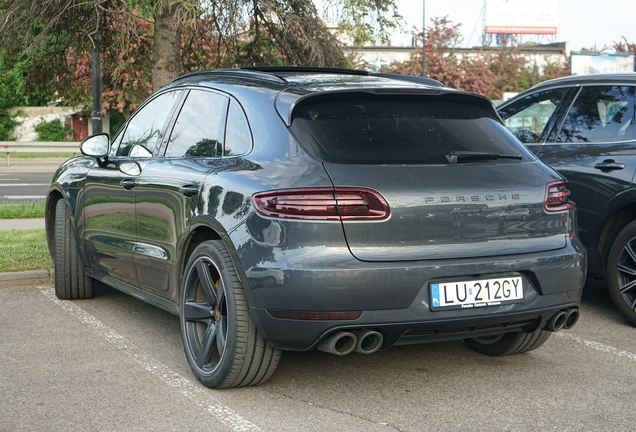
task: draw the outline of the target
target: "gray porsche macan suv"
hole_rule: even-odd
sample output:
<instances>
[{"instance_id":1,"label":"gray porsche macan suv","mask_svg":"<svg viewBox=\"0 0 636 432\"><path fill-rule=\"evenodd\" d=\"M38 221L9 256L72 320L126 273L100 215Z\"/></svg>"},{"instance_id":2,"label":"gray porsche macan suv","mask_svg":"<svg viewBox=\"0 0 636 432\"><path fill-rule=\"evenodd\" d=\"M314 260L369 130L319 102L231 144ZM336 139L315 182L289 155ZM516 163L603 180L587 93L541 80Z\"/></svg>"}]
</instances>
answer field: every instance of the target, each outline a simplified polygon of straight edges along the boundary
<instances>
[{"instance_id":1,"label":"gray porsche macan suv","mask_svg":"<svg viewBox=\"0 0 636 432\"><path fill-rule=\"evenodd\" d=\"M366 354L396 345L463 338L472 349L491 356L525 352L541 346L552 332L575 325L586 272L585 251L576 235L574 206L561 176L538 160L507 131L487 98L443 87L431 80L415 81L357 71L307 68L254 68L197 72L185 75L149 97L111 141L106 134L92 136L81 144L83 156L69 160L55 173L48 196L46 220L48 244L55 261L55 291L61 299L90 298L95 279L179 315L186 356L194 375L206 386L218 388L260 384L272 376L283 350L321 350L342 356L353 351Z\"/></svg>"}]
</instances>

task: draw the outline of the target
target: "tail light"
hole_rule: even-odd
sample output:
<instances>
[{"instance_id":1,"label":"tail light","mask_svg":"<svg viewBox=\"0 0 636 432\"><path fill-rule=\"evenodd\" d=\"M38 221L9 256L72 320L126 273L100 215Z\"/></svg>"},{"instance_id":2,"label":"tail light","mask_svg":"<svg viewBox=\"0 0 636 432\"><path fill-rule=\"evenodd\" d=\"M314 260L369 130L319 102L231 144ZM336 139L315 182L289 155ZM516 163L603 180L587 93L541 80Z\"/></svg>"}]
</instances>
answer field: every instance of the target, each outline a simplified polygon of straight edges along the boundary
<instances>
[{"instance_id":1,"label":"tail light","mask_svg":"<svg viewBox=\"0 0 636 432\"><path fill-rule=\"evenodd\" d=\"M544 210L549 213L558 212L569 210L575 207L574 203L568 199L571 193L566 187L566 180L559 180L547 183L546 188L546 193L544 201Z\"/></svg>"},{"instance_id":2,"label":"tail light","mask_svg":"<svg viewBox=\"0 0 636 432\"><path fill-rule=\"evenodd\" d=\"M387 219L390 213L388 204L378 192L365 188L308 188L302 189L275 190L256 194L251 197L257 212L265 216L278 218L308 220L336 221L343 220L354 220L375 221Z\"/></svg>"}]
</instances>

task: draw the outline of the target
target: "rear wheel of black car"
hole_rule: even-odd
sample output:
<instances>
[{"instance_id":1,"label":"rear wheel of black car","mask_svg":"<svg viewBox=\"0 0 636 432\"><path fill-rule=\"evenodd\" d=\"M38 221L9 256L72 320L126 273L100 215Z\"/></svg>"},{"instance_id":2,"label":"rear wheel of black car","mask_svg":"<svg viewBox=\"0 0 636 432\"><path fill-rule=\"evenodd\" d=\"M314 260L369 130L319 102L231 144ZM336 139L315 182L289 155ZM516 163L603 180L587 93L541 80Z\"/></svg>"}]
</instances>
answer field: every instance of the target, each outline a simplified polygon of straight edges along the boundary
<instances>
[{"instance_id":1,"label":"rear wheel of black car","mask_svg":"<svg viewBox=\"0 0 636 432\"><path fill-rule=\"evenodd\" d=\"M517 332L479 338L465 339L464 341L471 349L482 354L493 356L503 356L523 353L538 348L546 342L550 336L551 332L540 330L532 333Z\"/></svg>"},{"instance_id":2,"label":"rear wheel of black car","mask_svg":"<svg viewBox=\"0 0 636 432\"><path fill-rule=\"evenodd\" d=\"M54 262L54 284L56 296L60 299L83 299L92 298L94 294L93 279L85 273L79 251L76 233L73 227L69 211L65 200L59 200L56 205L56 211L53 258Z\"/></svg>"},{"instance_id":3,"label":"rear wheel of black car","mask_svg":"<svg viewBox=\"0 0 636 432\"><path fill-rule=\"evenodd\" d=\"M636 326L636 222L632 222L622 229L612 244L608 257L607 268L607 278L609 291L613 301L618 310L627 320L631 325Z\"/></svg>"},{"instance_id":4,"label":"rear wheel of black car","mask_svg":"<svg viewBox=\"0 0 636 432\"><path fill-rule=\"evenodd\" d=\"M227 388L243 386L257 385L268 380L274 372L280 360L280 351L267 345L257 331L249 313L248 305L243 288L227 249L221 241L206 241L196 248L190 258L186 267L182 287L180 313L181 329L186 357L194 374L201 383L210 388Z\"/></svg>"}]
</instances>

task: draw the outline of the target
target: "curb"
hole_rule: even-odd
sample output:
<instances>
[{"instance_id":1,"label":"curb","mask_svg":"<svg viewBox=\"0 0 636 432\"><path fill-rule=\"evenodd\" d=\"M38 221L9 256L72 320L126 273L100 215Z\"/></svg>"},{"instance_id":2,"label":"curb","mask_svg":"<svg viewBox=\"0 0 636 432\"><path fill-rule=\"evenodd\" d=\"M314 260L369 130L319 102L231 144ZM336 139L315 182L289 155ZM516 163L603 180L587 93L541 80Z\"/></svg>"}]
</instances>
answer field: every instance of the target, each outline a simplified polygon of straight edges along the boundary
<instances>
[{"instance_id":1,"label":"curb","mask_svg":"<svg viewBox=\"0 0 636 432\"><path fill-rule=\"evenodd\" d=\"M14 272L0 273L0 289L32 287L39 285L49 285L53 283L54 272L53 268L48 270L38 270L19 272Z\"/></svg>"}]
</instances>

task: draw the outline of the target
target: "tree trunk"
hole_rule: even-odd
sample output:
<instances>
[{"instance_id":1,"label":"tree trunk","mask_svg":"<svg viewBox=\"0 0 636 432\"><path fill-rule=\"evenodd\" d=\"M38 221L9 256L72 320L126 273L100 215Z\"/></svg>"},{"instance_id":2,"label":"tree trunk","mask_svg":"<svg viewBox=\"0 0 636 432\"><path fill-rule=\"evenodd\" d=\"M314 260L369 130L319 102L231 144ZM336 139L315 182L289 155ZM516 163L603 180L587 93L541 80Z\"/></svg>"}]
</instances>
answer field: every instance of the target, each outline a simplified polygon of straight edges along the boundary
<instances>
[{"instance_id":1,"label":"tree trunk","mask_svg":"<svg viewBox=\"0 0 636 432\"><path fill-rule=\"evenodd\" d=\"M176 17L175 7L170 6L170 0L158 0L155 12L155 29L153 50L152 57L152 83L153 91L157 90L173 81L180 73L180 38L181 36L180 25Z\"/></svg>"}]
</instances>

